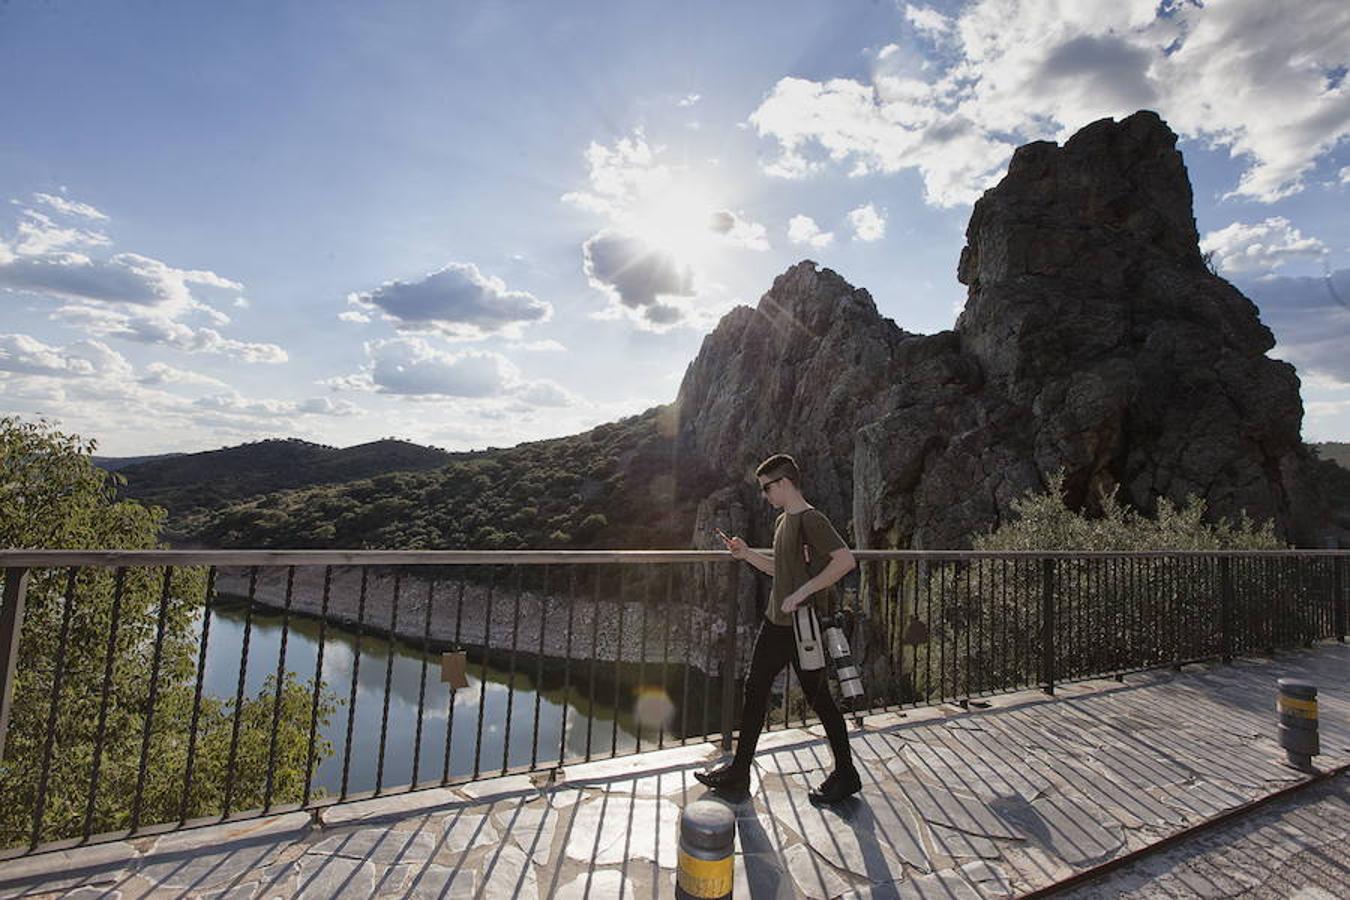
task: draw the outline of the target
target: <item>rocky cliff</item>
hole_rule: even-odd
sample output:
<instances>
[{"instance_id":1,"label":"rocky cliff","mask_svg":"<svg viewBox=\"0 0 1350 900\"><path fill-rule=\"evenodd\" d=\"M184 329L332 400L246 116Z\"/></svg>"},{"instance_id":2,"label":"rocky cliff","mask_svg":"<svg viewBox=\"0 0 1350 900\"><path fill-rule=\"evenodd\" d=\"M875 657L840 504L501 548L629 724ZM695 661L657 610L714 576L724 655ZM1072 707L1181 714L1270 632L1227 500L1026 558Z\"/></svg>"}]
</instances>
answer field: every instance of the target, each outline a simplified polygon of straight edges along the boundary
<instances>
[{"instance_id":1,"label":"rocky cliff","mask_svg":"<svg viewBox=\"0 0 1350 900\"><path fill-rule=\"evenodd\" d=\"M1324 512L1303 476L1311 457L1300 439L1302 407L1294 368L1264 355L1275 343L1250 300L1207 269L1199 253L1189 180L1174 134L1153 112L1139 112L1119 122L1105 119L1083 128L1063 146L1041 141L1017 149L1005 178L974 205L957 273L969 296L954 330L931 335L909 334L879 314L869 294L807 260L778 277L756 307L734 309L708 337L685 375L675 404L679 494L701 497L692 540L709 547L714 524L767 543L772 520L754 485L753 466L774 451L792 452L804 467L806 492L860 547L959 548L1008 517L1012 500L1064 469L1072 505L1092 507L1102 493L1120 488L1123 501L1150 512L1159 497L1203 496L1213 516L1274 518L1281 534L1303 545L1314 543Z\"/></svg>"}]
</instances>

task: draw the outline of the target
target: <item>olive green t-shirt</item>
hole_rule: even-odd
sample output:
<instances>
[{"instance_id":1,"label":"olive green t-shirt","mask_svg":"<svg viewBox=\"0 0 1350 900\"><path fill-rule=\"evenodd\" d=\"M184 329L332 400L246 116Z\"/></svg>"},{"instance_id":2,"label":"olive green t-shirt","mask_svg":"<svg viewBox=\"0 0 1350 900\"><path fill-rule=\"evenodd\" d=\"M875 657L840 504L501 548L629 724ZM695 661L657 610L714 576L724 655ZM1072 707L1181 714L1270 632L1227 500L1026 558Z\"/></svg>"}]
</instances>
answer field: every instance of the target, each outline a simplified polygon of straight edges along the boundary
<instances>
[{"instance_id":1,"label":"olive green t-shirt","mask_svg":"<svg viewBox=\"0 0 1350 900\"><path fill-rule=\"evenodd\" d=\"M772 623L778 625L790 625L791 617L780 610L783 599L820 573L827 566L831 553L847 546L825 515L815 508L810 508L798 513L781 513L776 523L773 547L774 555L774 573L772 594L764 615ZM834 590L832 586L811 596L808 602L819 603L830 596Z\"/></svg>"}]
</instances>

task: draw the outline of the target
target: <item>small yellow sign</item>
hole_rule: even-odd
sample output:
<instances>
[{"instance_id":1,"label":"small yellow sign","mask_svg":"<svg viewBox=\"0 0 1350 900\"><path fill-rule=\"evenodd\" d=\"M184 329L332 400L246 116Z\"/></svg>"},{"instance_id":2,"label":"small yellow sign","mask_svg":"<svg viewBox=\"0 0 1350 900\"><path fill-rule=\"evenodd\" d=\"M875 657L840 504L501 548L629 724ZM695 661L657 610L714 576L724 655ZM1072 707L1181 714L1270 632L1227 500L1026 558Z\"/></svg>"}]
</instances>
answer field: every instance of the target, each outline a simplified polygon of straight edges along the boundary
<instances>
[{"instance_id":1,"label":"small yellow sign","mask_svg":"<svg viewBox=\"0 0 1350 900\"><path fill-rule=\"evenodd\" d=\"M469 684L467 677L467 654L463 651L448 651L441 654L441 681L447 683L451 689L467 688Z\"/></svg>"}]
</instances>

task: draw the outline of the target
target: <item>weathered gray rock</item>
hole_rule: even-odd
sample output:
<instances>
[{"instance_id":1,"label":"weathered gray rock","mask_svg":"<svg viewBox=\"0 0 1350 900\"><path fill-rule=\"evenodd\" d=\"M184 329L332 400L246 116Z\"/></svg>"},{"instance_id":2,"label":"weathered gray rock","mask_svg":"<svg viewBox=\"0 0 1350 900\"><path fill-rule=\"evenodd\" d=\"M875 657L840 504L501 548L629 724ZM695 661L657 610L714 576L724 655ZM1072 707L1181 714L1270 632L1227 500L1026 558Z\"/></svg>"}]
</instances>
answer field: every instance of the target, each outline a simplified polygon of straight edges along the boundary
<instances>
[{"instance_id":1,"label":"weathered gray rock","mask_svg":"<svg viewBox=\"0 0 1350 900\"><path fill-rule=\"evenodd\" d=\"M1061 146L1039 141L1018 149L1003 180L974 206L957 274L970 293L954 331L912 335L878 314L869 294L807 260L781 274L756 307L732 310L709 336L684 377L676 403L680 492L702 497L694 525L694 545L710 547L709 524L726 523L752 543L767 544L773 519L751 477L755 463L774 451L791 451L803 466L806 494L862 547L965 548L973 536L1008 521L1013 501L1063 469L1070 505L1091 510L1112 490L1127 504L1152 513L1158 498L1204 497L1212 517L1273 519L1282 537L1313 543L1325 515L1308 485L1308 451L1300 440L1299 380L1290 365L1265 356L1275 342L1250 301L1207 268L1199 252L1189 179L1173 132L1151 111L1121 119L1093 122Z\"/></svg>"}]
</instances>

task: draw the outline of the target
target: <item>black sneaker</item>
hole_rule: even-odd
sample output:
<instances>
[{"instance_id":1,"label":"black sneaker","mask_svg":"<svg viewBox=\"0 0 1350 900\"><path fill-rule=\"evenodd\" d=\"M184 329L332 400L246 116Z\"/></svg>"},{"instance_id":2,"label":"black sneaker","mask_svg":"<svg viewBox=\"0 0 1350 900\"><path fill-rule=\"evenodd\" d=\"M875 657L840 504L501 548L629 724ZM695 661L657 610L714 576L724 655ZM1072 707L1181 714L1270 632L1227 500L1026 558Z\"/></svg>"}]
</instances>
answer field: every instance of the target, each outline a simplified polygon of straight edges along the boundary
<instances>
[{"instance_id":1,"label":"black sneaker","mask_svg":"<svg viewBox=\"0 0 1350 900\"><path fill-rule=\"evenodd\" d=\"M742 769L733 764L729 764L718 769L707 772L695 772L694 777L703 784L715 790L736 793L747 793L750 786L750 778L748 770Z\"/></svg>"},{"instance_id":2,"label":"black sneaker","mask_svg":"<svg viewBox=\"0 0 1350 900\"><path fill-rule=\"evenodd\" d=\"M837 803L861 791L861 783L859 773L854 769L838 770L831 773L820 786L811 790L808 794L809 801L816 805Z\"/></svg>"}]
</instances>

